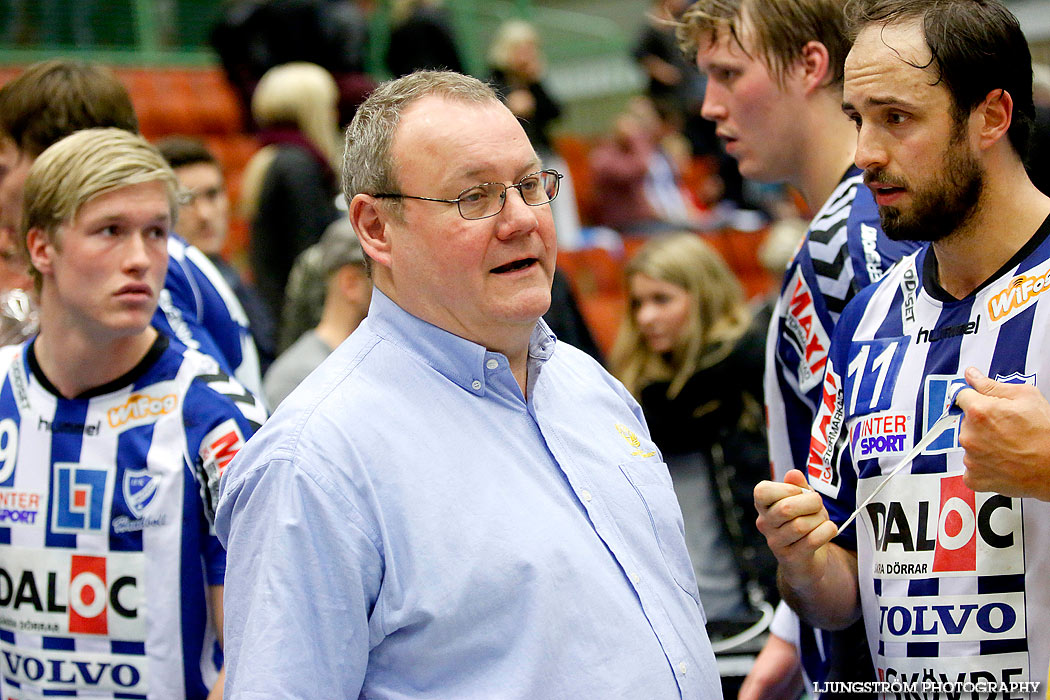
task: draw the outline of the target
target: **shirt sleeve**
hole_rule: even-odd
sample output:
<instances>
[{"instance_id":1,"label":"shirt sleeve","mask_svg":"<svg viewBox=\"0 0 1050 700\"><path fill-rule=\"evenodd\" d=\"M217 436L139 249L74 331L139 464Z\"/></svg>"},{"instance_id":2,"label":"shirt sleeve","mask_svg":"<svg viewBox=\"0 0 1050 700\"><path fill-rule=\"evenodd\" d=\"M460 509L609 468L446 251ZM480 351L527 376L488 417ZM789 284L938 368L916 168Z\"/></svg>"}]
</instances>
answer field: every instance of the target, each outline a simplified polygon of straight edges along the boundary
<instances>
[{"instance_id":1,"label":"shirt sleeve","mask_svg":"<svg viewBox=\"0 0 1050 700\"><path fill-rule=\"evenodd\" d=\"M216 525L228 551L225 603L226 700L357 698L362 688L372 641L369 629L382 577L382 557L376 544L364 531L357 512L339 489L322 475L295 466L290 459L273 459L239 473L233 482L224 482Z\"/></svg>"},{"instance_id":2,"label":"shirt sleeve","mask_svg":"<svg viewBox=\"0 0 1050 700\"><path fill-rule=\"evenodd\" d=\"M183 414L187 430L188 458L199 486L205 515L210 525L214 519L214 510L218 497L220 478L225 469L266 418L266 410L260 401L237 381L220 371L214 374L198 376L187 393Z\"/></svg>"}]
</instances>

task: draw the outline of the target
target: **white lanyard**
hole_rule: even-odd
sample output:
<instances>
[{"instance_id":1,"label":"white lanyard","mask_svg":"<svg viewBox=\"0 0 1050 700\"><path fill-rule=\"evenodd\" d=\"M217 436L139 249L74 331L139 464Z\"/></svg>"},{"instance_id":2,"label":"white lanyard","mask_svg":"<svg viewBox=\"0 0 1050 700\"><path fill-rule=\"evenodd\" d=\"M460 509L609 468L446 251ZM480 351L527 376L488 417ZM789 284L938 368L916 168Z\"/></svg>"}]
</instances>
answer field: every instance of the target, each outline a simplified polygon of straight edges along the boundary
<instances>
[{"instance_id":1,"label":"white lanyard","mask_svg":"<svg viewBox=\"0 0 1050 700\"><path fill-rule=\"evenodd\" d=\"M875 497L893 477L918 456L938 437L947 429L958 425L962 417L962 411L954 404L958 393L964 389L970 388L968 384L962 383L953 389L946 402L946 407L943 413L914 447L903 457L901 462L884 478L874 490L856 509L837 530L841 533Z\"/></svg>"}]
</instances>

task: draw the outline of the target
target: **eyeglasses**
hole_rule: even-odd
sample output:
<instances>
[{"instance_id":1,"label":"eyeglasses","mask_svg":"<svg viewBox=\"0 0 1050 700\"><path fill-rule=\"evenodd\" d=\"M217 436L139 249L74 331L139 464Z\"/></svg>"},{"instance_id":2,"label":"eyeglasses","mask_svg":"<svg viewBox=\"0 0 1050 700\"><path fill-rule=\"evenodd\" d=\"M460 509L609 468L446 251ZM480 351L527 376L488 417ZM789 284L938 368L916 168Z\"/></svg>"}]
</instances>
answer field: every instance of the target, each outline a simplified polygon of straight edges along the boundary
<instances>
[{"instance_id":1,"label":"eyeglasses","mask_svg":"<svg viewBox=\"0 0 1050 700\"><path fill-rule=\"evenodd\" d=\"M466 220L477 220L495 216L503 210L506 200L508 189L513 188L518 190L524 202L530 206L541 206L554 200L558 193L560 180L564 176L555 170L547 169L526 175L516 184L508 186L501 183L484 183L465 189L454 199L444 199L392 193L378 193L371 196L378 198L416 199L457 205L460 215Z\"/></svg>"}]
</instances>

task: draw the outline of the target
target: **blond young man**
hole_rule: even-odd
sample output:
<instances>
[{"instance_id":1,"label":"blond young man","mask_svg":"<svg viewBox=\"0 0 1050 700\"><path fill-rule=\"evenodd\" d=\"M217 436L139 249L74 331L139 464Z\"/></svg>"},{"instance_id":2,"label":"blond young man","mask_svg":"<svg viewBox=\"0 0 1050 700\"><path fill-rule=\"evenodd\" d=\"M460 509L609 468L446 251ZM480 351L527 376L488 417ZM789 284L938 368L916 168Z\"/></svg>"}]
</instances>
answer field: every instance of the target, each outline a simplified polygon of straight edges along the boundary
<instances>
[{"instance_id":1,"label":"blond young man","mask_svg":"<svg viewBox=\"0 0 1050 700\"><path fill-rule=\"evenodd\" d=\"M6 575L18 587L0 622L5 663L0 673L0 688L4 698L36 698L51 691L74 697L221 698L221 639L224 554L210 530L209 519L221 471L264 417L262 409L242 387L219 370L216 360L177 344L150 325L168 269L168 234L175 216L178 191L174 174L151 145L125 130L112 128L79 131L45 150L27 171L21 237L39 298L40 331L32 340L0 350L0 428L4 445L0 479L9 516L0 525L0 550Z\"/></svg>"}]
</instances>

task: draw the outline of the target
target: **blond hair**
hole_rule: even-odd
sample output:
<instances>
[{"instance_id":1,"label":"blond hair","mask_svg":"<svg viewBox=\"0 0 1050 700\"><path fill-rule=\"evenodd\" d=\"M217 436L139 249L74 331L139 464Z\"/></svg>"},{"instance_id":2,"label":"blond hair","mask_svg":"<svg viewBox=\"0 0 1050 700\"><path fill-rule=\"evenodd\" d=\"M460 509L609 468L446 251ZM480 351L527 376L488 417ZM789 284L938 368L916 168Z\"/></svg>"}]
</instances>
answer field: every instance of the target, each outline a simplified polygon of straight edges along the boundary
<instances>
[{"instance_id":1,"label":"blond hair","mask_svg":"<svg viewBox=\"0 0 1050 700\"><path fill-rule=\"evenodd\" d=\"M539 45L540 37L534 26L525 20L517 19L512 19L504 22L498 27L496 34L489 48L488 59L491 66L498 69L506 71L512 67L512 57L516 48L524 44L530 44Z\"/></svg>"},{"instance_id":2,"label":"blond hair","mask_svg":"<svg viewBox=\"0 0 1050 700\"><path fill-rule=\"evenodd\" d=\"M339 95L337 84L329 72L316 64L305 62L292 62L273 67L264 74L253 93L251 104L252 117L260 128L286 126L295 127L316 148L335 171L339 160L339 127L336 109ZM268 145L256 153L246 166L242 177L241 214L249 219L254 217L265 176L276 154L276 146Z\"/></svg>"},{"instance_id":3,"label":"blond hair","mask_svg":"<svg viewBox=\"0 0 1050 700\"><path fill-rule=\"evenodd\" d=\"M612 352L611 363L614 373L637 398L645 386L658 381L669 381L668 397L673 399L696 372L711 366L728 356L749 326L752 316L740 283L718 253L695 234L676 234L653 239L645 244L625 267L625 278L640 274L681 287L689 294L692 304L689 320L673 350L666 355L652 352L637 325L631 298L627 303L627 311Z\"/></svg>"},{"instance_id":4,"label":"blond hair","mask_svg":"<svg viewBox=\"0 0 1050 700\"><path fill-rule=\"evenodd\" d=\"M27 234L32 229L40 229L47 240L60 245L58 234L61 225L73 220L83 205L102 194L133 185L161 181L167 192L172 223L177 213L179 188L175 174L156 148L140 136L118 128L95 128L76 132L44 150L31 167L25 180L23 216L19 232L21 247L28 259ZM41 281L40 272L31 267L30 272L38 289Z\"/></svg>"}]
</instances>

